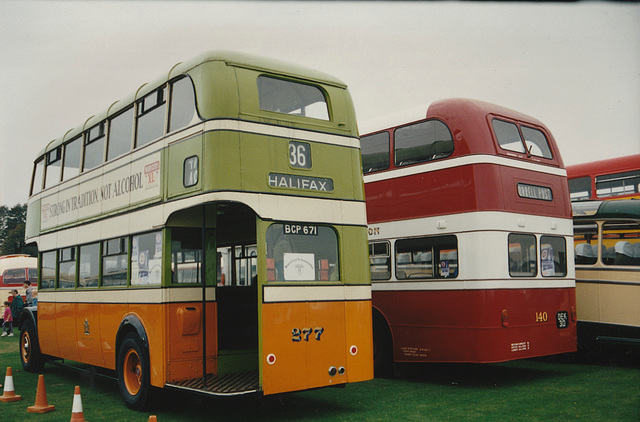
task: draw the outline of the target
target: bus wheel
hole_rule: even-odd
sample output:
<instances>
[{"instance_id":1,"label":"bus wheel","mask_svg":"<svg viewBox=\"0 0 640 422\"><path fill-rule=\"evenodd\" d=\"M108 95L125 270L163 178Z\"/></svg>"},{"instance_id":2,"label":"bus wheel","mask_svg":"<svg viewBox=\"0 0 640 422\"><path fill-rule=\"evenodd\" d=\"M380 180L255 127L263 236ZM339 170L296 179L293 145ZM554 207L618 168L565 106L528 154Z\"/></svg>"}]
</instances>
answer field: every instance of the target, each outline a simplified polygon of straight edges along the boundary
<instances>
[{"instance_id":1,"label":"bus wheel","mask_svg":"<svg viewBox=\"0 0 640 422\"><path fill-rule=\"evenodd\" d=\"M29 372L38 372L43 369L45 362L44 356L42 354L39 347L36 329L32 321L30 320L25 320L21 327L20 338L20 352L21 362L24 369Z\"/></svg>"},{"instance_id":2,"label":"bus wheel","mask_svg":"<svg viewBox=\"0 0 640 422\"><path fill-rule=\"evenodd\" d=\"M126 335L122 342L118 352L117 370L118 374L118 383L121 394L128 408L135 410L141 410L146 403L150 389L150 375L148 351L140 339L136 334L131 333Z\"/></svg>"},{"instance_id":3,"label":"bus wheel","mask_svg":"<svg viewBox=\"0 0 640 422\"><path fill-rule=\"evenodd\" d=\"M374 370L375 376L379 376L383 377L390 376L392 372L392 346L390 333L384 322L381 322L374 318L373 329L373 338Z\"/></svg>"}]
</instances>

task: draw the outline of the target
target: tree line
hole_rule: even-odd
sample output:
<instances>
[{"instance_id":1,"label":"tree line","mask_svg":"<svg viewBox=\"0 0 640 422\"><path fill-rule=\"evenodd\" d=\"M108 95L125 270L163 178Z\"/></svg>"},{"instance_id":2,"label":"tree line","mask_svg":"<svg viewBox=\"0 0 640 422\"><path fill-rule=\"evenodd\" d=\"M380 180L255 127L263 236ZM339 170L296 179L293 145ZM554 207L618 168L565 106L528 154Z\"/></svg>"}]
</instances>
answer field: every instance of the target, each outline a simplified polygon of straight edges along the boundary
<instances>
[{"instance_id":1,"label":"tree line","mask_svg":"<svg viewBox=\"0 0 640 422\"><path fill-rule=\"evenodd\" d=\"M25 235L25 229L27 204L18 204L12 207L0 206L0 256L14 254L28 254L32 256L37 256L37 249L34 244L29 245L25 245L24 239Z\"/></svg>"}]
</instances>

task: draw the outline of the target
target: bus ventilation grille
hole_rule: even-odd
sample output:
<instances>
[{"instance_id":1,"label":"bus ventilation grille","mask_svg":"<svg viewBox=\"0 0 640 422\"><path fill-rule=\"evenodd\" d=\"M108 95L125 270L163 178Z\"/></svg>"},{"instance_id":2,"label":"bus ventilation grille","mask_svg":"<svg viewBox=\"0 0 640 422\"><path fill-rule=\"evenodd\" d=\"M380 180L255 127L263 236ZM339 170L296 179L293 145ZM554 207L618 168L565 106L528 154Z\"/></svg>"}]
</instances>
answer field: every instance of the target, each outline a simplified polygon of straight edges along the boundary
<instances>
[{"instance_id":1,"label":"bus ventilation grille","mask_svg":"<svg viewBox=\"0 0 640 422\"><path fill-rule=\"evenodd\" d=\"M175 382L167 385L169 387L193 391L213 395L226 396L248 394L258 392L259 388L259 383L258 372L247 372L245 373L240 373L217 376L209 374L204 378L198 378Z\"/></svg>"}]
</instances>

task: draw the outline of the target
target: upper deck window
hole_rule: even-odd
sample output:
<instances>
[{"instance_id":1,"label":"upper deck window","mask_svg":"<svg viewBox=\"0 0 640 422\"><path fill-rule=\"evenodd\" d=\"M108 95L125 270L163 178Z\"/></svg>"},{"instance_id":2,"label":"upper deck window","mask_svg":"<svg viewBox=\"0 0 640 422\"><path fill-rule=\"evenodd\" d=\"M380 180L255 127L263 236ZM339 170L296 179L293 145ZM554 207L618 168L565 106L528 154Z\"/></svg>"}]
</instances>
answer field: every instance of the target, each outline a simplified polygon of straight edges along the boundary
<instances>
[{"instance_id":1,"label":"upper deck window","mask_svg":"<svg viewBox=\"0 0 640 422\"><path fill-rule=\"evenodd\" d=\"M169 124L169 132L175 131L182 128L190 125L198 120L198 115L196 109L195 94L192 82L187 76L174 82L171 86L171 102Z\"/></svg>"},{"instance_id":2,"label":"upper deck window","mask_svg":"<svg viewBox=\"0 0 640 422\"><path fill-rule=\"evenodd\" d=\"M589 199L591 195L591 178L588 176L568 180L571 201L576 201Z\"/></svg>"},{"instance_id":3,"label":"upper deck window","mask_svg":"<svg viewBox=\"0 0 640 422\"><path fill-rule=\"evenodd\" d=\"M152 141L161 137L164 133L164 129L166 102L166 87L162 87L145 96L145 97L138 102L137 117L138 115L137 126L136 147L140 147Z\"/></svg>"},{"instance_id":4,"label":"upper deck window","mask_svg":"<svg viewBox=\"0 0 640 422\"><path fill-rule=\"evenodd\" d=\"M599 176L596 177L596 194L598 198L634 194L640 193L640 171L637 170L628 172Z\"/></svg>"},{"instance_id":5,"label":"upper deck window","mask_svg":"<svg viewBox=\"0 0 640 422\"><path fill-rule=\"evenodd\" d=\"M443 158L448 156L453 152L454 146L451 134L447 126L439 120L430 120L413 124L399 128L395 132L395 166L401 166Z\"/></svg>"},{"instance_id":6,"label":"upper deck window","mask_svg":"<svg viewBox=\"0 0 640 422\"><path fill-rule=\"evenodd\" d=\"M63 173L63 180L68 180L76 176L80 173L81 155L81 148L82 146L81 137L78 137L73 140L64 146Z\"/></svg>"},{"instance_id":7,"label":"upper deck window","mask_svg":"<svg viewBox=\"0 0 640 422\"><path fill-rule=\"evenodd\" d=\"M537 129L521 125L520 127L514 123L496 119L492 119L492 125L497 141L501 148L510 151L551 159L553 158L548 141L544 133Z\"/></svg>"},{"instance_id":8,"label":"upper deck window","mask_svg":"<svg viewBox=\"0 0 640 422\"><path fill-rule=\"evenodd\" d=\"M365 174L389 168L390 162L390 137L388 132L382 132L361 138L361 149L363 174Z\"/></svg>"},{"instance_id":9,"label":"upper deck window","mask_svg":"<svg viewBox=\"0 0 640 422\"><path fill-rule=\"evenodd\" d=\"M85 171L92 169L102 164L104 159L105 135L105 122L101 122L93 127L85 133L84 165L83 167Z\"/></svg>"},{"instance_id":10,"label":"upper deck window","mask_svg":"<svg viewBox=\"0 0 640 422\"><path fill-rule=\"evenodd\" d=\"M33 195L40 192L42 190L44 171L44 165L45 161L44 157L36 161L34 171L31 193Z\"/></svg>"},{"instance_id":11,"label":"upper deck window","mask_svg":"<svg viewBox=\"0 0 640 422\"><path fill-rule=\"evenodd\" d=\"M314 86L270 77L262 75L257 78L257 83L260 109L280 113L302 116L329 121L329 116L327 102L324 94L322 90Z\"/></svg>"},{"instance_id":12,"label":"upper deck window","mask_svg":"<svg viewBox=\"0 0 640 422\"><path fill-rule=\"evenodd\" d=\"M122 155L131 150L132 142L134 115L132 106L127 109L127 110L110 119L109 126L109 137L108 144L107 161Z\"/></svg>"},{"instance_id":13,"label":"upper deck window","mask_svg":"<svg viewBox=\"0 0 640 422\"><path fill-rule=\"evenodd\" d=\"M61 153L61 148L59 147L47 153L46 173L45 180L45 189L53 186L60 182L62 158Z\"/></svg>"}]
</instances>

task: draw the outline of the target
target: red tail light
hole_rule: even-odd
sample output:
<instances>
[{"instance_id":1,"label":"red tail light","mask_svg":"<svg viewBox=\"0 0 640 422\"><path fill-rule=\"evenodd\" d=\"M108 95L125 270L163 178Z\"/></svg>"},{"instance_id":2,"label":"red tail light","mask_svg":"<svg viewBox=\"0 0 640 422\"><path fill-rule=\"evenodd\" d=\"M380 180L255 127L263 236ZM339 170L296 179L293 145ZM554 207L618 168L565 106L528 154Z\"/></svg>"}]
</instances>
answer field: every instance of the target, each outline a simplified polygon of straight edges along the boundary
<instances>
[{"instance_id":1,"label":"red tail light","mask_svg":"<svg viewBox=\"0 0 640 422\"><path fill-rule=\"evenodd\" d=\"M501 313L502 325L504 327L508 327L509 325L509 320L508 311L507 309L503 309Z\"/></svg>"}]
</instances>

